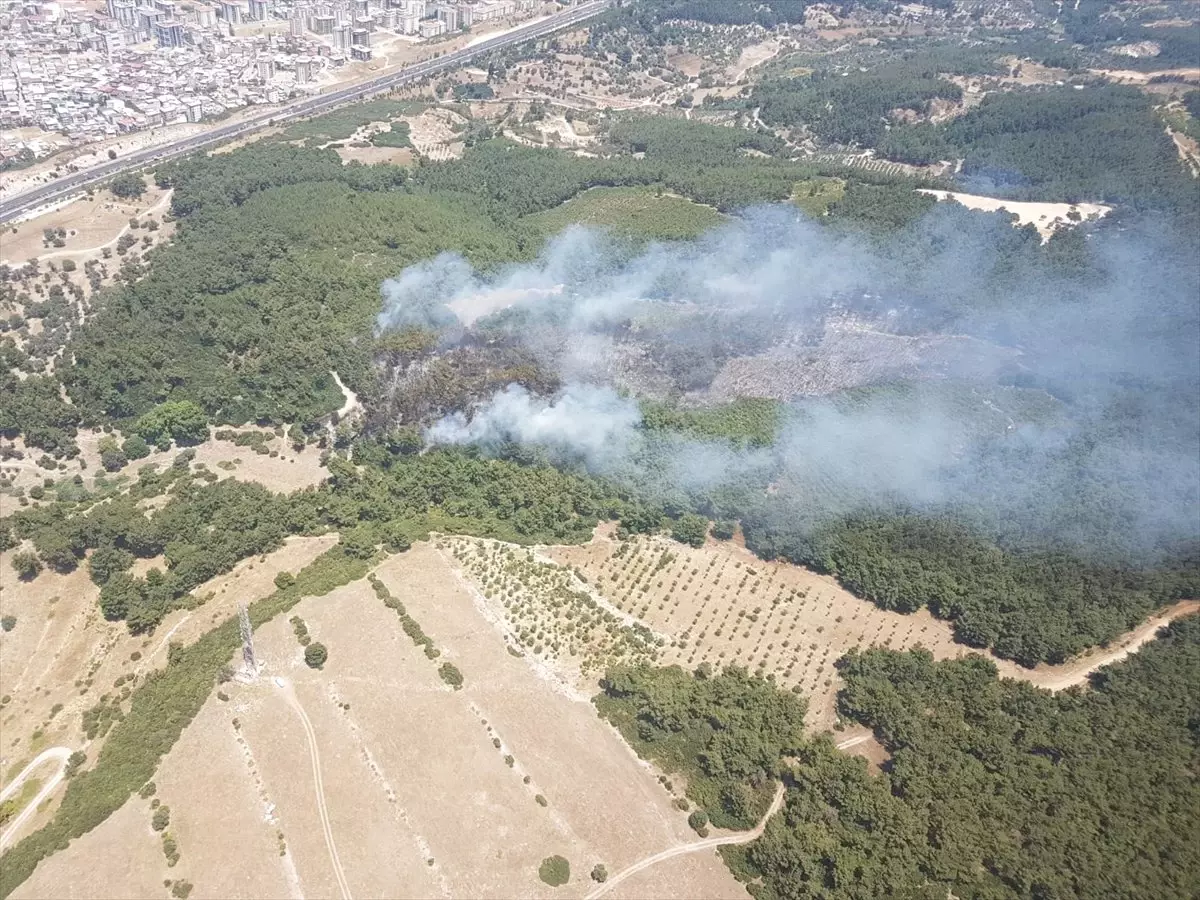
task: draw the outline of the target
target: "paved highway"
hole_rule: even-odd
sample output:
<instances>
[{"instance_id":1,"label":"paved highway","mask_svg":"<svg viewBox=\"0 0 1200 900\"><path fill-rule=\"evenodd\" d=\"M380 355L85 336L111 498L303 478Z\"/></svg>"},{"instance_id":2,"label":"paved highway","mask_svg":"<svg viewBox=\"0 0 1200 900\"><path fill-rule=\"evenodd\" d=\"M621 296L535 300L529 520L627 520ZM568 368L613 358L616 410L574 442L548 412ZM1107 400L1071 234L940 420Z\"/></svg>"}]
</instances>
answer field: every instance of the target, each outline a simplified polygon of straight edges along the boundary
<instances>
[{"instance_id":1,"label":"paved highway","mask_svg":"<svg viewBox=\"0 0 1200 900\"><path fill-rule=\"evenodd\" d=\"M50 184L26 192L0 203L0 222L10 221L38 207L67 197L116 174L186 154L206 146L223 143L272 125L325 112L342 105L389 92L399 85L459 67L478 57L505 46L539 37L594 17L612 5L613 0L591 0L545 19L434 59L415 64L368 81L279 107L234 124L216 127L200 135L136 152L116 160L56 180Z\"/></svg>"}]
</instances>

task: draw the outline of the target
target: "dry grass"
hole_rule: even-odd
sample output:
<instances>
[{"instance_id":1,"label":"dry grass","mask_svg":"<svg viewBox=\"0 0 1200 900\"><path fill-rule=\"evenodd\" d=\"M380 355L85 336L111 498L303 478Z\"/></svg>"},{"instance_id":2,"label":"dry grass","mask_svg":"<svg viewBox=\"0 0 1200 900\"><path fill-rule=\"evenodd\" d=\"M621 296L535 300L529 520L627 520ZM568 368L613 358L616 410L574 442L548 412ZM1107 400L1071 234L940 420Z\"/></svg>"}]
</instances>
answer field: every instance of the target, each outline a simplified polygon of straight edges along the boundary
<instances>
[{"instance_id":1,"label":"dry grass","mask_svg":"<svg viewBox=\"0 0 1200 900\"><path fill-rule=\"evenodd\" d=\"M238 431L260 431L269 436L265 446L277 455L256 453L252 447L235 445L231 442L211 439L193 448L196 452L192 465L193 470L202 466L216 475L218 480L230 477L260 484L272 491L286 493L319 484L328 474L320 462L321 450L312 444L297 453L286 439L274 437L270 430L245 426ZM122 478L136 479L140 470L147 465L157 466L160 471L170 466L181 450L155 451L145 458L132 461L119 473L106 473L101 465L99 442L106 436L99 430L82 430L75 439L81 451L77 460L62 460L56 470L43 469L37 464L44 451L26 447L19 437L10 443L24 454L24 458L6 460L0 464L0 472L9 477L13 488L28 489L43 482L48 476L56 481L69 480L79 473L86 487L92 488L98 475L112 481Z\"/></svg>"},{"instance_id":2,"label":"dry grass","mask_svg":"<svg viewBox=\"0 0 1200 900\"><path fill-rule=\"evenodd\" d=\"M98 190L94 199L81 198L67 205L17 225L15 235L10 229L4 234L2 255L4 263L21 265L31 258L48 259L73 258L81 268L86 259L99 258L101 246L114 245L120 235L128 229L129 218L143 218L153 209L155 219L160 219L170 191L162 191L148 182L148 189L138 201L120 201L104 190ZM44 229L63 228L68 232L64 248L45 247L43 241ZM155 232L144 232L159 242L169 235L170 227L161 228ZM120 262L115 256L109 266L115 268Z\"/></svg>"},{"instance_id":3,"label":"dry grass","mask_svg":"<svg viewBox=\"0 0 1200 900\"><path fill-rule=\"evenodd\" d=\"M305 732L273 678L288 678L313 727L320 756L325 800L338 855L354 896L455 897L580 897L591 887L586 874L599 861L615 872L648 854L691 839L685 813L672 807L673 796L591 708L567 695L528 658L512 656L472 592L458 582L444 554L424 543L384 563L376 572L431 637L443 655L431 662L403 632L398 619L363 580L296 606L312 637L329 647L329 659L321 672L307 668L290 624L282 617L260 628L255 643L266 672L255 684L225 684L226 702L213 695L155 775L159 798L171 808L171 831L179 843L181 862L169 870L155 842L148 839L149 805L135 796L117 815L40 866L18 896L86 896L88 878L104 896L147 895L166 878L186 878L195 884L197 897L338 896L329 854L320 824ZM745 892L715 855L700 855L649 871L619 896L745 898ZM554 891L537 878L540 860L556 852L571 860L570 886ZM443 660L455 662L466 678L462 690L451 690L437 675Z\"/></svg>"},{"instance_id":4,"label":"dry grass","mask_svg":"<svg viewBox=\"0 0 1200 900\"><path fill-rule=\"evenodd\" d=\"M366 146L356 147L342 146L335 149L344 164L357 162L367 165L386 164L402 166L410 166L415 158L413 151L407 148L401 148Z\"/></svg>"},{"instance_id":5,"label":"dry grass","mask_svg":"<svg viewBox=\"0 0 1200 900\"><path fill-rule=\"evenodd\" d=\"M166 665L168 643L189 644L236 611L238 600L249 602L274 590L273 579L280 571L297 571L337 541L335 536L289 539L284 547L264 557L245 560L228 573L198 587L193 595L209 600L195 610L178 610L168 615L152 635L131 636L122 622L105 622L98 607L98 589L90 580L85 563L68 576L45 571L29 584L12 578L11 551L0 554L0 569L5 575L0 597L0 612L17 616L17 626L10 632L0 634L0 692L13 698L0 712L0 771L5 773L47 747L60 745L74 748L84 744L80 714L96 704L101 695L112 692L115 679L131 675L134 687L150 672ZM45 810L29 824L30 831L44 820ZM87 752L93 760L98 748L93 744Z\"/></svg>"}]
</instances>

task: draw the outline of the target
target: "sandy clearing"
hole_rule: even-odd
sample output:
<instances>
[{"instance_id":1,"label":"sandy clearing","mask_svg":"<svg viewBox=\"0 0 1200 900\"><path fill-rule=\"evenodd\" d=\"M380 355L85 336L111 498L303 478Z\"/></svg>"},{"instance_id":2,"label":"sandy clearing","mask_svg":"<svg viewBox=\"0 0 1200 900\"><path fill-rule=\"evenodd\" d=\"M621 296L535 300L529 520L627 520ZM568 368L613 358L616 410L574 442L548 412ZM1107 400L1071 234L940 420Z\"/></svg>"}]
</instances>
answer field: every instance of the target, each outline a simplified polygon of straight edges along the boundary
<instances>
[{"instance_id":1,"label":"sandy clearing","mask_svg":"<svg viewBox=\"0 0 1200 900\"><path fill-rule=\"evenodd\" d=\"M1099 204L1087 203L1072 204L1064 203L1021 202L955 192L927 189L917 189L922 193L933 196L940 200L955 200L970 209L986 211L1005 211L1015 216L1017 226L1033 224L1045 242L1058 228L1072 225L1067 215L1073 211L1085 219L1102 218L1110 212L1112 207Z\"/></svg>"},{"instance_id":2,"label":"sandy clearing","mask_svg":"<svg viewBox=\"0 0 1200 900\"><path fill-rule=\"evenodd\" d=\"M9 230L4 234L1 264L22 265L31 258L47 260L65 257L99 256L102 247L115 245L120 236L129 231L128 219L133 218L160 217L169 204L171 191L163 191L148 183L147 191L139 200L131 202L119 201L106 191L97 191L94 201L81 197L42 215L20 223L15 234ZM69 234L63 249L45 247L43 241L44 229L65 228ZM149 234L159 241L165 233L161 230Z\"/></svg>"},{"instance_id":3,"label":"sandy clearing","mask_svg":"<svg viewBox=\"0 0 1200 900\"><path fill-rule=\"evenodd\" d=\"M465 150L465 144L459 138L459 132L454 129L466 125L466 119L449 109L432 107L415 116L401 116L396 120L406 122L409 126L411 143L416 153L436 161L443 161L461 157Z\"/></svg>"},{"instance_id":4,"label":"sandy clearing","mask_svg":"<svg viewBox=\"0 0 1200 900\"><path fill-rule=\"evenodd\" d=\"M853 726L834 736L837 741L836 748L850 755L861 757L867 762L868 770L871 774L878 774L886 762L891 759L891 755L882 745L871 730L862 726Z\"/></svg>"},{"instance_id":5,"label":"sandy clearing","mask_svg":"<svg viewBox=\"0 0 1200 900\"><path fill-rule=\"evenodd\" d=\"M1181 79L1185 81L1200 81L1200 68L1191 67L1153 71L1146 71L1111 69L1089 69L1088 71L1092 74L1106 77L1119 83L1148 84L1155 78L1160 76L1175 79Z\"/></svg>"},{"instance_id":6,"label":"sandy clearing","mask_svg":"<svg viewBox=\"0 0 1200 900\"><path fill-rule=\"evenodd\" d=\"M742 49L736 63L727 70L729 80L735 84L751 69L763 64L779 54L783 45L779 40L774 38L759 43L750 45Z\"/></svg>"},{"instance_id":7,"label":"sandy clearing","mask_svg":"<svg viewBox=\"0 0 1200 900\"><path fill-rule=\"evenodd\" d=\"M415 158L413 150L406 148L382 147L371 146L363 147L342 146L334 149L345 164L352 162L359 162L365 165L373 165L382 164L402 166L411 166Z\"/></svg>"}]
</instances>

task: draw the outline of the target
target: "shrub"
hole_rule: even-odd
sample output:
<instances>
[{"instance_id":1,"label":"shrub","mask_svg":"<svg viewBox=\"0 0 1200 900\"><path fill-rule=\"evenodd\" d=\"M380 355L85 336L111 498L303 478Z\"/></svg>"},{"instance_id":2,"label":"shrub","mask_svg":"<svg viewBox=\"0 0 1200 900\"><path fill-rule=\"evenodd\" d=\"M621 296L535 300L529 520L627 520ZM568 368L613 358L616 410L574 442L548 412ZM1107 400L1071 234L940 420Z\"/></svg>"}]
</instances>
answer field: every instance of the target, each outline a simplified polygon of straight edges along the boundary
<instances>
[{"instance_id":1,"label":"shrub","mask_svg":"<svg viewBox=\"0 0 1200 900\"><path fill-rule=\"evenodd\" d=\"M138 199L144 194L146 188L143 176L137 173L125 173L114 177L108 184L109 191L116 197L123 199Z\"/></svg>"},{"instance_id":2,"label":"shrub","mask_svg":"<svg viewBox=\"0 0 1200 900\"><path fill-rule=\"evenodd\" d=\"M155 811L152 817L151 823L153 830L159 832L163 831L168 827L170 820L170 808L165 805L160 805Z\"/></svg>"},{"instance_id":3,"label":"shrub","mask_svg":"<svg viewBox=\"0 0 1200 900\"><path fill-rule=\"evenodd\" d=\"M602 864L596 864L591 872L591 878L598 883L604 883L608 877L608 873L606 867Z\"/></svg>"},{"instance_id":4,"label":"shrub","mask_svg":"<svg viewBox=\"0 0 1200 900\"><path fill-rule=\"evenodd\" d=\"M24 551L13 555L11 564L21 580L29 581L35 578L43 569L42 563L34 552Z\"/></svg>"},{"instance_id":5,"label":"shrub","mask_svg":"<svg viewBox=\"0 0 1200 900\"><path fill-rule=\"evenodd\" d=\"M69 778L74 776L87 760L86 753L77 750L70 754L64 769L64 777Z\"/></svg>"},{"instance_id":6,"label":"shrub","mask_svg":"<svg viewBox=\"0 0 1200 900\"><path fill-rule=\"evenodd\" d=\"M171 891L173 896L179 900L187 900L193 889L193 885L189 881L183 880L177 880L172 886Z\"/></svg>"},{"instance_id":7,"label":"shrub","mask_svg":"<svg viewBox=\"0 0 1200 900\"><path fill-rule=\"evenodd\" d=\"M455 666L448 662L444 662L439 668L438 672L443 681L457 690L461 688L464 680L461 671Z\"/></svg>"},{"instance_id":8,"label":"shrub","mask_svg":"<svg viewBox=\"0 0 1200 900\"><path fill-rule=\"evenodd\" d=\"M177 843L169 833L164 833L162 839L162 848L170 868L178 863L180 856Z\"/></svg>"},{"instance_id":9,"label":"shrub","mask_svg":"<svg viewBox=\"0 0 1200 900\"><path fill-rule=\"evenodd\" d=\"M321 669L328 658L327 648L321 642L314 642L305 647L304 658L305 662L310 668Z\"/></svg>"},{"instance_id":10,"label":"shrub","mask_svg":"<svg viewBox=\"0 0 1200 900\"><path fill-rule=\"evenodd\" d=\"M11 632L15 627L17 620L15 616L11 615L6 615L0 618L0 628L5 632Z\"/></svg>"},{"instance_id":11,"label":"shrub","mask_svg":"<svg viewBox=\"0 0 1200 900\"><path fill-rule=\"evenodd\" d=\"M545 858L539 868L539 876L543 882L552 887L557 887L567 883L570 877L570 868L568 860L560 855L555 855Z\"/></svg>"},{"instance_id":12,"label":"shrub","mask_svg":"<svg viewBox=\"0 0 1200 900\"><path fill-rule=\"evenodd\" d=\"M151 450L145 439L139 435L135 434L125 440L121 446L121 450L127 459L132 460L136 460L144 458L150 454Z\"/></svg>"}]
</instances>

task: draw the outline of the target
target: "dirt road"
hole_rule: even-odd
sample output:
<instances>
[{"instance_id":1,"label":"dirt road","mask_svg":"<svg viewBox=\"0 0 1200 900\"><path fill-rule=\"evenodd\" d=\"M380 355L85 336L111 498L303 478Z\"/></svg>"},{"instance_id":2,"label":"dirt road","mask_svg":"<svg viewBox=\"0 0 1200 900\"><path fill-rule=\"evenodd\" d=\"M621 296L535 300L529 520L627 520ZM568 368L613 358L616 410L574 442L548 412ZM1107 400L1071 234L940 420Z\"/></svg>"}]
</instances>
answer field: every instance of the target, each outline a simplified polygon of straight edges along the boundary
<instances>
[{"instance_id":1,"label":"dirt road","mask_svg":"<svg viewBox=\"0 0 1200 900\"><path fill-rule=\"evenodd\" d=\"M19 773L14 780L0 791L0 804L15 793L33 772L46 761L57 758L59 764L56 772L24 809L12 820L10 825L0 836L0 848L4 847L17 834L24 823L35 814L40 804L51 795L65 776L66 763L72 751L65 747L55 747L42 752Z\"/></svg>"},{"instance_id":2,"label":"dirt road","mask_svg":"<svg viewBox=\"0 0 1200 900\"><path fill-rule=\"evenodd\" d=\"M310 721L294 691L291 682L281 677L275 677L274 682L282 691L287 702L298 715L304 728L307 738L314 781L318 811L325 839L336 879L344 900L353 900L337 850L327 811L322 779L319 753L315 734Z\"/></svg>"},{"instance_id":3,"label":"dirt road","mask_svg":"<svg viewBox=\"0 0 1200 900\"><path fill-rule=\"evenodd\" d=\"M836 744L836 749L840 750L844 750L852 748L872 739L873 735L869 733L846 739Z\"/></svg>"},{"instance_id":4,"label":"dirt road","mask_svg":"<svg viewBox=\"0 0 1200 900\"><path fill-rule=\"evenodd\" d=\"M758 839L762 834L769 820L782 807L785 796L784 786L779 783L771 805L756 827L750 831L710 838L673 847L643 859L613 876L586 895L585 900L596 900L620 883L638 873L665 860L722 846L746 844Z\"/></svg>"},{"instance_id":5,"label":"dirt road","mask_svg":"<svg viewBox=\"0 0 1200 900\"><path fill-rule=\"evenodd\" d=\"M1156 638L1158 630L1167 626L1176 618L1200 612L1200 600L1185 600L1165 609L1155 616L1122 637L1109 648L1087 653L1062 665L1052 666L1040 666L1031 671L1008 661L996 660L1000 675L1028 681L1036 686L1054 691L1059 691L1086 682L1089 676L1103 666L1122 661Z\"/></svg>"}]
</instances>

